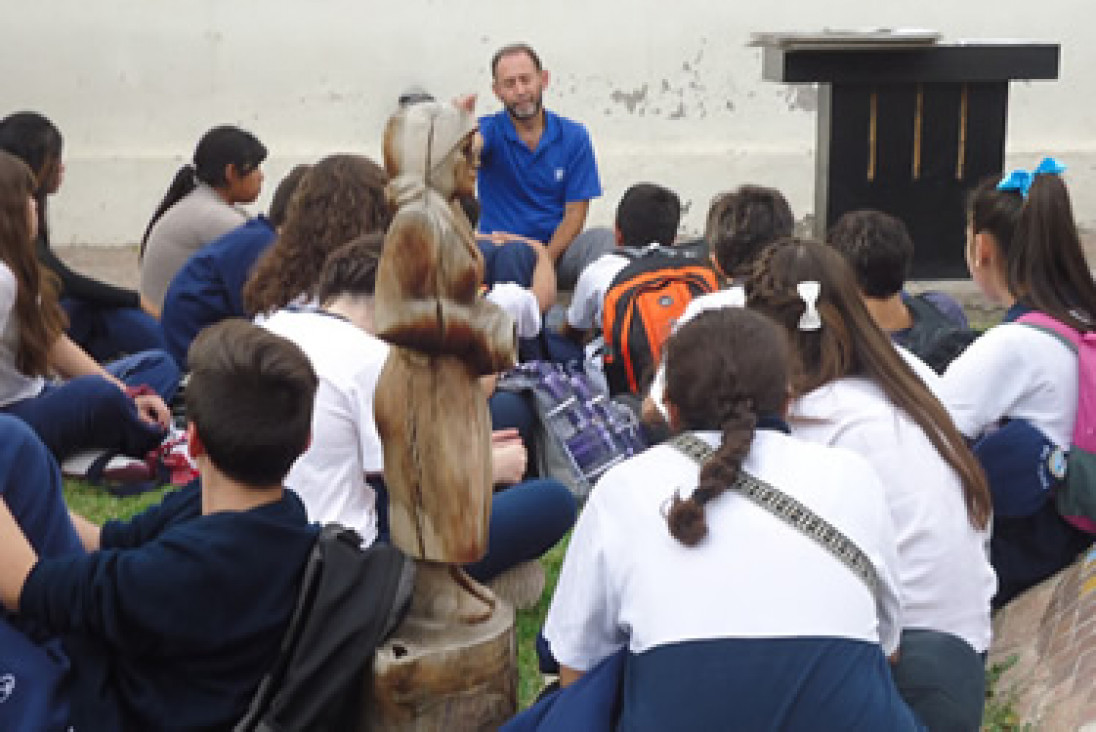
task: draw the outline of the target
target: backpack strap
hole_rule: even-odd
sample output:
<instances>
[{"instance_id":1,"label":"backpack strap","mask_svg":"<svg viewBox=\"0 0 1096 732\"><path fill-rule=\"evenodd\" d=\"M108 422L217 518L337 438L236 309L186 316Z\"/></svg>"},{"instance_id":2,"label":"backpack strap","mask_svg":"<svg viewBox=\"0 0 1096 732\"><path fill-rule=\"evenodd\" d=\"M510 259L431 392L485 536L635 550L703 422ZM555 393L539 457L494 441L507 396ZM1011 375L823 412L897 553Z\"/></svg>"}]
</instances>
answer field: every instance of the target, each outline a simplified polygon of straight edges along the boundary
<instances>
[{"instance_id":1,"label":"backpack strap","mask_svg":"<svg viewBox=\"0 0 1096 732\"><path fill-rule=\"evenodd\" d=\"M1079 332L1052 317L1040 312L1030 312L1020 317L1015 321L1054 336L1076 354L1079 350L1082 337Z\"/></svg>"},{"instance_id":2,"label":"backpack strap","mask_svg":"<svg viewBox=\"0 0 1096 732\"><path fill-rule=\"evenodd\" d=\"M757 477L741 469L738 476L730 489L741 494L817 543L854 573L867 587L872 596L877 598L879 581L874 566L864 552L841 531L798 500ZM691 433L680 433L669 440L669 444L699 464L706 462L716 451L704 441Z\"/></svg>"}]
</instances>

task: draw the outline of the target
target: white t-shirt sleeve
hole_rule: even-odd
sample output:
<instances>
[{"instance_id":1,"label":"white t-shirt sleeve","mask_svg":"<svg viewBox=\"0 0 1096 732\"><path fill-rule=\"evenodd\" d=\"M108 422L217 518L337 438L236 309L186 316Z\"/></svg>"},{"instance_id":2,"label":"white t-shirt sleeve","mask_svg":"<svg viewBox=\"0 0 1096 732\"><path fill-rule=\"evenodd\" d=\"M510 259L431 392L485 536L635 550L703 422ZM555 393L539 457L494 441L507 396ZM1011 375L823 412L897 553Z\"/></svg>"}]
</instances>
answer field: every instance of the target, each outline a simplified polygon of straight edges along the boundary
<instances>
[{"instance_id":1,"label":"white t-shirt sleeve","mask_svg":"<svg viewBox=\"0 0 1096 732\"><path fill-rule=\"evenodd\" d=\"M1016 329L1024 326L999 325L977 339L957 358L950 364L940 380L937 392L961 433L972 439L981 436L985 430L1004 417L1012 415L1017 404L1024 398L1033 380L1028 375L1032 365L1029 352Z\"/></svg>"},{"instance_id":2,"label":"white t-shirt sleeve","mask_svg":"<svg viewBox=\"0 0 1096 732\"><path fill-rule=\"evenodd\" d=\"M601 278L595 261L580 273L567 313L567 322L574 329L584 331L593 329L600 318L603 297L604 287L599 286Z\"/></svg>"},{"instance_id":3,"label":"white t-shirt sleeve","mask_svg":"<svg viewBox=\"0 0 1096 732\"><path fill-rule=\"evenodd\" d=\"M573 533L543 630L554 656L561 665L584 672L627 644L628 636L618 623L620 614L619 595L612 586L611 571L606 550L610 538L600 518L596 490L579 518Z\"/></svg>"}]
</instances>

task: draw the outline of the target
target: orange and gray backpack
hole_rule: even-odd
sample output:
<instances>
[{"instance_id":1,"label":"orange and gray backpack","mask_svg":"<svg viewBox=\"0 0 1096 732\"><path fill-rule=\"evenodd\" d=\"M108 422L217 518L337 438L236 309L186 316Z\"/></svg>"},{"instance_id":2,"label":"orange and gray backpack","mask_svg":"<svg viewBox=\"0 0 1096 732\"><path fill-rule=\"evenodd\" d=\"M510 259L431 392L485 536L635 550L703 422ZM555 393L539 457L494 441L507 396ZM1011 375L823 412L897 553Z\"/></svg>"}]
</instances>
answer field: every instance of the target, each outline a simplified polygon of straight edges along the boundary
<instances>
[{"instance_id":1,"label":"orange and gray backpack","mask_svg":"<svg viewBox=\"0 0 1096 732\"><path fill-rule=\"evenodd\" d=\"M1064 519L1076 527L1091 534L1096 534L1096 332L1079 332L1061 322L1042 313L1032 312L1018 318L1018 322L1054 335L1078 355L1079 362L1078 407L1066 463L1065 479L1058 488L1055 497L1058 510Z\"/></svg>"},{"instance_id":2,"label":"orange and gray backpack","mask_svg":"<svg viewBox=\"0 0 1096 732\"><path fill-rule=\"evenodd\" d=\"M604 368L611 395L625 393L640 394L654 371L673 326L691 300L700 295L715 291L719 287L715 273L706 261L697 257L692 251L654 245L641 249L618 249L613 252L631 260L615 277L606 292L602 313L603 333L605 346Z\"/></svg>"}]
</instances>

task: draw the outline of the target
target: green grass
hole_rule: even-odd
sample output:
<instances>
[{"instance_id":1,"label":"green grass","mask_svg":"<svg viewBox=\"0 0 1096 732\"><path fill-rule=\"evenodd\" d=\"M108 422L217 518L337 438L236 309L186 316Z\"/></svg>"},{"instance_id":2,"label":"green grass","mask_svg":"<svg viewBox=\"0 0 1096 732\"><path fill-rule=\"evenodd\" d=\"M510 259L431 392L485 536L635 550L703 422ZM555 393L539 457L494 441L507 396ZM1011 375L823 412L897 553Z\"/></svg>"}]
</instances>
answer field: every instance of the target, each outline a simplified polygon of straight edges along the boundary
<instances>
[{"instance_id":1,"label":"green grass","mask_svg":"<svg viewBox=\"0 0 1096 732\"><path fill-rule=\"evenodd\" d=\"M516 619L516 633L518 652L519 682L518 692L519 700L519 708L524 708L534 701L543 686L535 650L535 640L543 624L557 582L560 569L570 537L569 532L557 545L540 558L545 570L545 589L538 604L532 609L518 612Z\"/></svg>"},{"instance_id":2,"label":"green grass","mask_svg":"<svg viewBox=\"0 0 1096 732\"><path fill-rule=\"evenodd\" d=\"M982 727L983 732L1026 732L1033 729L1030 723L1022 722L1015 707L1017 693L1014 687L1002 689L1000 683L1002 675L1017 662L1018 657L1014 655L1003 662L992 664L986 671L987 688Z\"/></svg>"},{"instance_id":3,"label":"green grass","mask_svg":"<svg viewBox=\"0 0 1096 732\"><path fill-rule=\"evenodd\" d=\"M77 480L65 479L64 492L66 503L72 511L97 524L101 524L112 518L128 518L148 506L159 502L170 488L163 488L136 496L124 498L115 498L102 489Z\"/></svg>"}]
</instances>

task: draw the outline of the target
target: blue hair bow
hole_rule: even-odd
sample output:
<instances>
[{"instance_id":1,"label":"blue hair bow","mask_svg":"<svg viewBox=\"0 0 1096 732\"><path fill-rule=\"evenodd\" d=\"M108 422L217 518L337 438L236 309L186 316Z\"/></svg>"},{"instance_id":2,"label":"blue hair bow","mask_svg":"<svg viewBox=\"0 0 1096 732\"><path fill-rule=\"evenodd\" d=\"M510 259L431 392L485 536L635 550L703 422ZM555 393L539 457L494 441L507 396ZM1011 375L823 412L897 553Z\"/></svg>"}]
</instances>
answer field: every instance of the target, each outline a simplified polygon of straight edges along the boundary
<instances>
[{"instance_id":1,"label":"blue hair bow","mask_svg":"<svg viewBox=\"0 0 1096 732\"><path fill-rule=\"evenodd\" d=\"M1059 175L1067 170L1065 166L1051 157L1045 157L1033 171L1028 171L1021 169L1016 169L1011 172L999 182L996 188L1003 191L1012 190L1018 191L1025 199L1036 176L1047 174Z\"/></svg>"}]
</instances>

